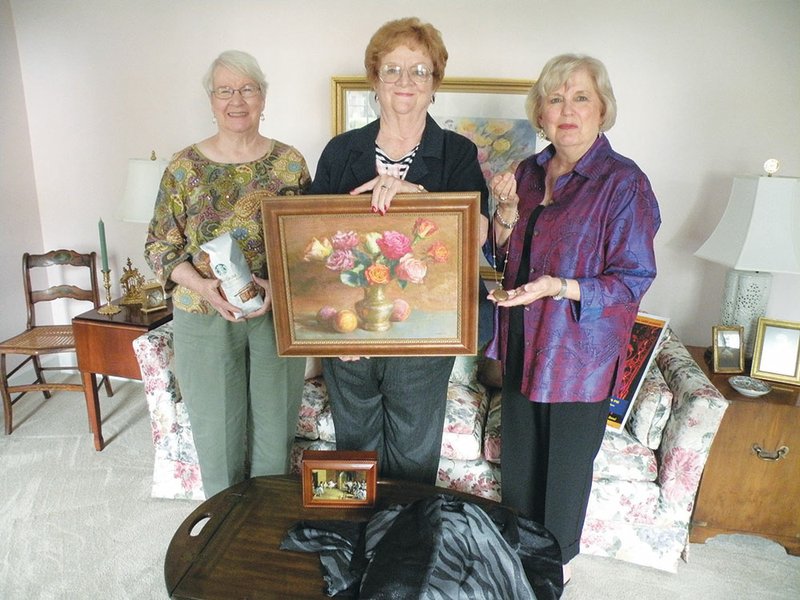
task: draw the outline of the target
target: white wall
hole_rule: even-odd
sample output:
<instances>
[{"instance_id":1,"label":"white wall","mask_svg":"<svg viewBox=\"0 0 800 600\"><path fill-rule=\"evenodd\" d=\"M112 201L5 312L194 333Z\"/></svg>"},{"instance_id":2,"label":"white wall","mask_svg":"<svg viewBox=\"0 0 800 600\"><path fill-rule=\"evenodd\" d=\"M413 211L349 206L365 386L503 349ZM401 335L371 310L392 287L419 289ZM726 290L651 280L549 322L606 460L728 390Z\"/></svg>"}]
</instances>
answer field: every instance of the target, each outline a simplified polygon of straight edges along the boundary
<instances>
[{"instance_id":1,"label":"white wall","mask_svg":"<svg viewBox=\"0 0 800 600\"><path fill-rule=\"evenodd\" d=\"M446 75L470 77L535 78L548 58L564 51L587 52L606 62L619 103L619 118L609 137L616 150L635 159L650 177L660 202L664 222L656 240L660 274L644 301L643 309L670 317L677 332L689 344L708 344L711 326L717 322L725 268L692 257L723 213L734 175L757 174L766 157L780 158L783 175L800 177L800 3L796 0L672 0L563 1L521 0L489 1L249 0L209 1L11 0L30 135L43 245L97 249L97 219L102 216L106 223L113 274L117 279L128 256L149 277L142 255L145 226L117 222L112 215L124 188L127 158L148 156L152 148L163 157L214 132L200 80L211 60L223 49L240 48L257 56L270 82L264 133L295 145L306 157L312 169L330 133L330 76L362 73L363 50L372 32L389 18L416 15L440 28L451 56ZM800 276L775 276L769 311L771 317L800 322ZM20 253L20 239L0 242L3 255ZM2 112L20 112L3 91ZM15 130L23 149L27 141Z\"/></svg>"}]
</instances>

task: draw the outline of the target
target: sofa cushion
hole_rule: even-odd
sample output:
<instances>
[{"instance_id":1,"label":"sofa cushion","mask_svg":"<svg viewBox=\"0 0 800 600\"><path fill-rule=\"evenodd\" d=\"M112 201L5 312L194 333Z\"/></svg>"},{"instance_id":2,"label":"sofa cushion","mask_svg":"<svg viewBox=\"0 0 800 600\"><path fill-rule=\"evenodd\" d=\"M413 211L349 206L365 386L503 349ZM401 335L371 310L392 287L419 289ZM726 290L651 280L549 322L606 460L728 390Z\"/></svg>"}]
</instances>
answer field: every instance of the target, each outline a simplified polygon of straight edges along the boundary
<instances>
[{"instance_id":1,"label":"sofa cushion","mask_svg":"<svg viewBox=\"0 0 800 600\"><path fill-rule=\"evenodd\" d=\"M486 388L478 381L478 369L481 358L480 355L462 355L455 358L454 366L451 372L449 380L450 384L458 384L469 388L479 392L486 393Z\"/></svg>"},{"instance_id":2,"label":"sofa cushion","mask_svg":"<svg viewBox=\"0 0 800 600\"><path fill-rule=\"evenodd\" d=\"M459 384L451 383L448 387L445 421L443 430L441 456L457 460L474 460L480 458L486 415L488 408L488 399L485 387L469 387Z\"/></svg>"},{"instance_id":3,"label":"sofa cushion","mask_svg":"<svg viewBox=\"0 0 800 600\"><path fill-rule=\"evenodd\" d=\"M657 365L653 362L644 380L631 409L631 413L626 424L626 429L639 441L650 449L657 449L660 445L663 432L670 415L673 397L672 393Z\"/></svg>"},{"instance_id":4,"label":"sofa cushion","mask_svg":"<svg viewBox=\"0 0 800 600\"><path fill-rule=\"evenodd\" d=\"M482 385L468 386L452 383L448 387L445 421L443 431L441 451L442 456L457 460L474 460L480 458L484 426L488 404L486 389ZM326 387L322 377L315 377L306 381L295 435L302 440L317 440L335 445L335 429L332 418Z\"/></svg>"},{"instance_id":5,"label":"sofa cushion","mask_svg":"<svg viewBox=\"0 0 800 600\"><path fill-rule=\"evenodd\" d=\"M600 449L594 463L593 479L609 479L632 482L643 481L654 482L658 473L658 468L654 452L639 442L628 432L624 430L622 432L610 431L606 432Z\"/></svg>"},{"instance_id":6,"label":"sofa cushion","mask_svg":"<svg viewBox=\"0 0 800 600\"><path fill-rule=\"evenodd\" d=\"M305 381L302 400L299 411L299 416L295 436L303 439L316 440L320 438L319 425L319 421L320 415L327 410L327 393L324 381L321 376L309 378Z\"/></svg>"},{"instance_id":7,"label":"sofa cushion","mask_svg":"<svg viewBox=\"0 0 800 600\"><path fill-rule=\"evenodd\" d=\"M620 521L630 523L654 523L659 503L660 493L660 488L655 482L643 481L634 482L611 479L597 479L593 481L586 515L602 515L604 521Z\"/></svg>"},{"instance_id":8,"label":"sofa cushion","mask_svg":"<svg viewBox=\"0 0 800 600\"><path fill-rule=\"evenodd\" d=\"M500 466L493 465L482 459L474 460L456 460L440 457L436 486L456 490L497 501L501 501L500 478Z\"/></svg>"},{"instance_id":9,"label":"sofa cushion","mask_svg":"<svg viewBox=\"0 0 800 600\"><path fill-rule=\"evenodd\" d=\"M496 389L491 391L488 412L486 421L484 441L484 456L487 461L500 465L501 455L501 401L502 393L500 389Z\"/></svg>"}]
</instances>

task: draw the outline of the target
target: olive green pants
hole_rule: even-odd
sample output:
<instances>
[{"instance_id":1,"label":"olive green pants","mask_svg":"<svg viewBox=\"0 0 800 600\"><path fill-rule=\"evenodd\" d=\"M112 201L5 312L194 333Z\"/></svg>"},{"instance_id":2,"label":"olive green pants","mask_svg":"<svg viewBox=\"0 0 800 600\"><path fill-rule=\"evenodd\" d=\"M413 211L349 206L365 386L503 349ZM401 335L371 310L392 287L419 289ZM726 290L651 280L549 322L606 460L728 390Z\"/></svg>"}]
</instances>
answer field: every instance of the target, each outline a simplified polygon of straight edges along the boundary
<instances>
[{"instance_id":1,"label":"olive green pants","mask_svg":"<svg viewBox=\"0 0 800 600\"><path fill-rule=\"evenodd\" d=\"M192 314L176 309L174 316L175 369L182 397L186 405L199 462L205 495L209 497L248 477L288 472L290 447L294 437L303 387L305 359L277 357L272 314L233 323L217 315Z\"/></svg>"}]
</instances>

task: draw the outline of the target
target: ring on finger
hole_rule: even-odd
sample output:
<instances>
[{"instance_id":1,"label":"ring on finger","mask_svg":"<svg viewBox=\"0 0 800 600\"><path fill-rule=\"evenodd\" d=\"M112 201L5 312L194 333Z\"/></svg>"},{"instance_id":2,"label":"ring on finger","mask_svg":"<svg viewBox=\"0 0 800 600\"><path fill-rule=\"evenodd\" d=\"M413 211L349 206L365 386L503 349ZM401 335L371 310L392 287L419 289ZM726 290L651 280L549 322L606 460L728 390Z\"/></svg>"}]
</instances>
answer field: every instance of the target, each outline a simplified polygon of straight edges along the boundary
<instances>
[{"instance_id":1,"label":"ring on finger","mask_svg":"<svg viewBox=\"0 0 800 600\"><path fill-rule=\"evenodd\" d=\"M390 187L388 186L384 184L383 185L382 183L381 188L387 189Z\"/></svg>"},{"instance_id":2,"label":"ring on finger","mask_svg":"<svg viewBox=\"0 0 800 600\"><path fill-rule=\"evenodd\" d=\"M500 196L500 200L501 202L505 202L507 199L507 197L505 196Z\"/></svg>"}]
</instances>

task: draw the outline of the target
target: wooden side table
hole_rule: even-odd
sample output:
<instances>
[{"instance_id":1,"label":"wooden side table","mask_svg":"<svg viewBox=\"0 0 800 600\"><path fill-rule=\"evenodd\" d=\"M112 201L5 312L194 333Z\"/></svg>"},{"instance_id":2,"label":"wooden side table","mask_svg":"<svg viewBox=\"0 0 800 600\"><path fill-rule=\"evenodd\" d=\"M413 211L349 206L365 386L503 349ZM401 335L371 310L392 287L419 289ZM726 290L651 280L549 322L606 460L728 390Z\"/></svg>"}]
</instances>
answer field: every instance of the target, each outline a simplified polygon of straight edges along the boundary
<instances>
[{"instance_id":1,"label":"wooden side table","mask_svg":"<svg viewBox=\"0 0 800 600\"><path fill-rule=\"evenodd\" d=\"M104 446L101 425L101 419L96 379L96 374L101 374L140 380L141 374L132 345L134 339L172 319L172 302L168 300L167 309L146 313L142 312L139 307L122 305L119 313L112 315L101 314L95 309L85 312L73 318L72 323L76 347L78 367L83 381L88 415L96 450L101 451Z\"/></svg>"},{"instance_id":2,"label":"wooden side table","mask_svg":"<svg viewBox=\"0 0 800 600\"><path fill-rule=\"evenodd\" d=\"M702 478L691 523L690 542L701 542L720 533L736 533L753 534L769 538L783 545L790 554L800 555L800 387L771 383L773 389L768 395L750 399L735 391L728 382L729 374L713 374L704 358L705 347L689 347L690 352L714 385L730 403L712 445Z\"/></svg>"}]
</instances>

